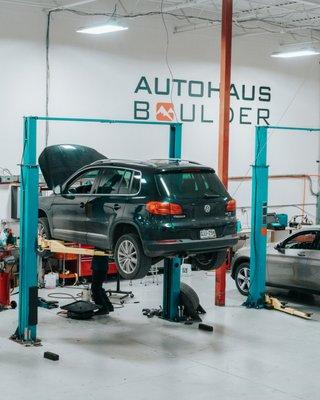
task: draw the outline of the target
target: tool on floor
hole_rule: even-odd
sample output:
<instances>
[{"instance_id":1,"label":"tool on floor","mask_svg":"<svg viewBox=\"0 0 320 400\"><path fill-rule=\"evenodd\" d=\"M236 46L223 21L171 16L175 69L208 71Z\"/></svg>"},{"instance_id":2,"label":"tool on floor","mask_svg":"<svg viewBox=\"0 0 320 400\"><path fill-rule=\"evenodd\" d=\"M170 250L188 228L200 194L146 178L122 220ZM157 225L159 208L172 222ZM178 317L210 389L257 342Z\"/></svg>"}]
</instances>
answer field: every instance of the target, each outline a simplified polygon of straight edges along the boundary
<instances>
[{"instance_id":1,"label":"tool on floor","mask_svg":"<svg viewBox=\"0 0 320 400\"><path fill-rule=\"evenodd\" d=\"M198 329L210 332L213 332L213 326L201 323L198 325Z\"/></svg>"},{"instance_id":2,"label":"tool on floor","mask_svg":"<svg viewBox=\"0 0 320 400\"><path fill-rule=\"evenodd\" d=\"M44 308L47 309L51 309L58 308L59 306L59 302L57 301L51 300L47 300L41 297L38 297L38 307Z\"/></svg>"},{"instance_id":3,"label":"tool on floor","mask_svg":"<svg viewBox=\"0 0 320 400\"><path fill-rule=\"evenodd\" d=\"M48 351L46 352L44 352L44 358L54 361L58 361L59 359L59 355Z\"/></svg>"},{"instance_id":4,"label":"tool on floor","mask_svg":"<svg viewBox=\"0 0 320 400\"><path fill-rule=\"evenodd\" d=\"M160 305L158 309L154 308L150 309L146 308L142 310L143 315L147 316L149 318L153 318L155 316L162 317L163 313L163 310L161 306Z\"/></svg>"},{"instance_id":5,"label":"tool on floor","mask_svg":"<svg viewBox=\"0 0 320 400\"><path fill-rule=\"evenodd\" d=\"M267 294L265 296L265 308L269 309L273 309L292 315L302 318L307 319L311 319L312 313L299 311L291 307L287 307L285 302L281 302L278 298L272 297Z\"/></svg>"}]
</instances>

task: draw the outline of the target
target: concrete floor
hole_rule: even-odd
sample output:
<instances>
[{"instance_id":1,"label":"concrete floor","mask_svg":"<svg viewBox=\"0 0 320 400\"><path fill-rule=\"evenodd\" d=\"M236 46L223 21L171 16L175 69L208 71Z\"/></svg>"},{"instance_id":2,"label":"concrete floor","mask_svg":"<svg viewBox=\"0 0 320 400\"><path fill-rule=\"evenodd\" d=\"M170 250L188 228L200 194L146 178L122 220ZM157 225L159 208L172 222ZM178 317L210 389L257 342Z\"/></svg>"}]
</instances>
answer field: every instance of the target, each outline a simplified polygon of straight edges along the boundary
<instances>
[{"instance_id":1,"label":"concrete floor","mask_svg":"<svg viewBox=\"0 0 320 400\"><path fill-rule=\"evenodd\" d=\"M43 347L26 348L8 340L8 336L13 333L16 327L17 312L12 310L0 313L0 369L1 399L12 400L59 400L63 399L94 400L110 399L114 400L133 399L137 400L202 399L251 400L319 399L320 386L317 373L320 363L319 304L298 307L302 309L311 310L316 314L311 322L274 311L262 310L249 310L239 305L245 299L235 290L233 281L228 277L227 306L222 308L212 306L214 276L203 272L193 273L192 277L187 279L198 293L207 312L204 321L214 325L214 333L198 331L197 325L188 326L166 322L157 318L148 319L141 314L142 307L156 307L161 304L162 276L158 287L148 278L147 287L135 281L132 287L138 305L131 300L123 308L117 309L110 317L97 317L93 322L68 320L56 315L57 310L40 310L39 336L43 341ZM51 351L60 354L60 361L54 362L43 358L44 351ZM69 289L73 294L78 290Z\"/></svg>"}]
</instances>

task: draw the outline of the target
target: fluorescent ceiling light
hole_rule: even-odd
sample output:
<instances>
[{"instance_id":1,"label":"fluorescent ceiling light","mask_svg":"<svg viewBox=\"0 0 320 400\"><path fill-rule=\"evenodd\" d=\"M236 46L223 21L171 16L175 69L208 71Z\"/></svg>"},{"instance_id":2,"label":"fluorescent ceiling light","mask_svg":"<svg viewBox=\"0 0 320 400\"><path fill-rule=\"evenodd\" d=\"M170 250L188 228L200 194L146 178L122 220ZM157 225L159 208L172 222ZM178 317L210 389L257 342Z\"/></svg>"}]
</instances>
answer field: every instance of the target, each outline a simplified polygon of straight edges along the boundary
<instances>
[{"instance_id":1,"label":"fluorescent ceiling light","mask_svg":"<svg viewBox=\"0 0 320 400\"><path fill-rule=\"evenodd\" d=\"M299 50L289 50L285 51L275 52L271 54L271 57L280 58L289 58L300 57L316 55L320 54L320 52L319 50L311 49L303 49Z\"/></svg>"},{"instance_id":2,"label":"fluorescent ceiling light","mask_svg":"<svg viewBox=\"0 0 320 400\"><path fill-rule=\"evenodd\" d=\"M127 27L126 27L118 25L104 24L105 25L91 26L93 27L82 28L77 30L78 33L83 33L96 35L101 34L109 33L126 30L129 28Z\"/></svg>"}]
</instances>

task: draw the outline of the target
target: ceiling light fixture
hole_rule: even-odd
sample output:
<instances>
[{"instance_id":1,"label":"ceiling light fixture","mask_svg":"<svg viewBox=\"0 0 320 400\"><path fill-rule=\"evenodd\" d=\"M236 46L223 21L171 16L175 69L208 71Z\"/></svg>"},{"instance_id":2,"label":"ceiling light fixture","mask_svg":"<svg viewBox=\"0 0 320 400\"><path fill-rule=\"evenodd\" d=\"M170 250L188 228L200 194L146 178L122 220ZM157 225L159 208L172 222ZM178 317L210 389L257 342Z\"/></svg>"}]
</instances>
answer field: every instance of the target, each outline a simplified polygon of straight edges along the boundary
<instances>
[{"instance_id":1,"label":"ceiling light fixture","mask_svg":"<svg viewBox=\"0 0 320 400\"><path fill-rule=\"evenodd\" d=\"M107 24L103 24L103 25L92 26L92 27L81 28L76 31L79 33L83 33L95 35L110 33L126 30L129 28L127 27L126 27L118 25Z\"/></svg>"},{"instance_id":2,"label":"ceiling light fixture","mask_svg":"<svg viewBox=\"0 0 320 400\"><path fill-rule=\"evenodd\" d=\"M309 44L303 43L296 43L298 44L293 44L280 46L279 50L271 54L271 57L280 58L292 58L299 57L312 56L320 54L320 49L316 47L308 45Z\"/></svg>"},{"instance_id":3,"label":"ceiling light fixture","mask_svg":"<svg viewBox=\"0 0 320 400\"><path fill-rule=\"evenodd\" d=\"M320 54L320 51L315 50L311 49L312 50L302 50L283 52L276 52L271 54L271 57L280 58L289 58L300 57L316 55Z\"/></svg>"}]
</instances>

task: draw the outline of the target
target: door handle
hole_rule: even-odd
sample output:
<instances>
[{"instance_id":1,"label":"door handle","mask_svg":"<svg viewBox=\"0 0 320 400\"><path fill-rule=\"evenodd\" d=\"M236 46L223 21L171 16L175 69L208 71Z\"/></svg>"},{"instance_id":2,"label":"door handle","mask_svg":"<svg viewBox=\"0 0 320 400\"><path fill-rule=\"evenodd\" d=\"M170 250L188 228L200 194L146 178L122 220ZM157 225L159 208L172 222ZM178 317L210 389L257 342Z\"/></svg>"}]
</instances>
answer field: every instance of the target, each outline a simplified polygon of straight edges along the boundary
<instances>
[{"instance_id":1,"label":"door handle","mask_svg":"<svg viewBox=\"0 0 320 400\"><path fill-rule=\"evenodd\" d=\"M298 252L297 254L299 255L297 256L304 257L306 256L306 253L304 252Z\"/></svg>"},{"instance_id":2,"label":"door handle","mask_svg":"<svg viewBox=\"0 0 320 400\"><path fill-rule=\"evenodd\" d=\"M80 208L84 208L86 204L83 202L80 203Z\"/></svg>"},{"instance_id":3,"label":"door handle","mask_svg":"<svg viewBox=\"0 0 320 400\"><path fill-rule=\"evenodd\" d=\"M122 207L118 204L114 204L113 209L116 211L120 209Z\"/></svg>"}]
</instances>

